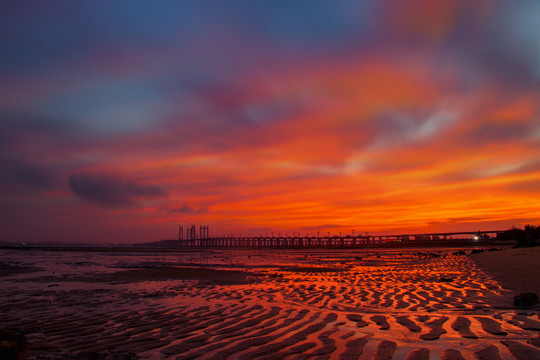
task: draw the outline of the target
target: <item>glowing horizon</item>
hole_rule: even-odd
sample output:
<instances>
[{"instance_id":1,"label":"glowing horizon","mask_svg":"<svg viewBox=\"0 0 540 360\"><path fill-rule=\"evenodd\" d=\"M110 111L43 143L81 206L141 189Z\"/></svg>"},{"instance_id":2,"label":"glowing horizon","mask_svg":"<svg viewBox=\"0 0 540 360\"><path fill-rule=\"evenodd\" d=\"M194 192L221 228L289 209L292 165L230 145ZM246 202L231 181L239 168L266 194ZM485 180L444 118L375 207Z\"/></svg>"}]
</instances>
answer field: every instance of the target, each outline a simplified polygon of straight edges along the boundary
<instances>
[{"instance_id":1,"label":"glowing horizon","mask_svg":"<svg viewBox=\"0 0 540 360\"><path fill-rule=\"evenodd\" d=\"M7 31L1 40L8 55L0 64L1 122L0 148L3 239L10 241L47 240L113 242L149 241L175 237L177 223L209 225L212 233L320 232L397 233L502 229L540 222L540 131L540 29L533 15L540 12L537 1L520 1L511 5L496 1L450 1L439 3L422 0L384 3L369 1L358 4L344 0L330 3L315 2L252 4L244 1L166 4L158 1L153 7L130 2L50 3L48 11L12 4L0 15Z\"/></svg>"}]
</instances>

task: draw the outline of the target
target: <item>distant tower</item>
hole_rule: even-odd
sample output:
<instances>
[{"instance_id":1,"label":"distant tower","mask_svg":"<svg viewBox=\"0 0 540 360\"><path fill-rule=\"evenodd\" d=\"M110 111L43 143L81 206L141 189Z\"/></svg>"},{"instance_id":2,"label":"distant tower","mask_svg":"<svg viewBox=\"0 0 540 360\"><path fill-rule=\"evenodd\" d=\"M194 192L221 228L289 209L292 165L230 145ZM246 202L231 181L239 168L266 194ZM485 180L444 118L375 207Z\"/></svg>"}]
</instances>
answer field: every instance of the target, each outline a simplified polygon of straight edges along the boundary
<instances>
[{"instance_id":1,"label":"distant tower","mask_svg":"<svg viewBox=\"0 0 540 360\"><path fill-rule=\"evenodd\" d=\"M183 226L181 225L179 225L178 234L178 246L181 247L184 239L183 228Z\"/></svg>"}]
</instances>

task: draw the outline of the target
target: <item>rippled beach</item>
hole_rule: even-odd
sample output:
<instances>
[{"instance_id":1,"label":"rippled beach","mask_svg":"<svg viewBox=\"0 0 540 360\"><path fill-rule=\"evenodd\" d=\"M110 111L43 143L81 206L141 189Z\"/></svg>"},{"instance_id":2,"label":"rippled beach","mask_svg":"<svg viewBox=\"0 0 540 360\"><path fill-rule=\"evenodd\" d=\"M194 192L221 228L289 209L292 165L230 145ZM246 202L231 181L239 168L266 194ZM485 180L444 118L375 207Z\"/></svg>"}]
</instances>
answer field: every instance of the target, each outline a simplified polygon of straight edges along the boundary
<instances>
[{"instance_id":1,"label":"rippled beach","mask_svg":"<svg viewBox=\"0 0 540 360\"><path fill-rule=\"evenodd\" d=\"M25 335L27 343L21 355L27 359L380 359L540 359L540 322L538 308L516 309L512 304L512 294L476 265L467 254L471 250L449 249L349 250L290 250L215 250L172 253L9 250L0 250L0 313L3 328L16 329Z\"/></svg>"}]
</instances>

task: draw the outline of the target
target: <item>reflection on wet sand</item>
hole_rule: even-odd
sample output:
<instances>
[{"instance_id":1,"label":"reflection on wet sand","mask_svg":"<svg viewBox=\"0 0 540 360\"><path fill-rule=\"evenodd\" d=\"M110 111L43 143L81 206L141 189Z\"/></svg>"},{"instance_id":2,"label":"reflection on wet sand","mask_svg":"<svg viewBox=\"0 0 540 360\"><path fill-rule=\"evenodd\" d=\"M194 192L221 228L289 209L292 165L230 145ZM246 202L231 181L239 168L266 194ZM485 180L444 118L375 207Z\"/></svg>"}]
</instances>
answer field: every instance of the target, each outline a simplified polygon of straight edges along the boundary
<instances>
[{"instance_id":1,"label":"reflection on wet sand","mask_svg":"<svg viewBox=\"0 0 540 360\"><path fill-rule=\"evenodd\" d=\"M510 294L472 262L463 252L448 249L437 251L414 250L342 251L234 251L205 253L197 265L196 255L57 253L7 250L0 252L2 293L0 297L0 313L4 327L17 328L25 334L28 344L24 353L25 358L64 359L127 359L131 358L154 359L465 359L538 359L540 321L537 309L514 309Z\"/></svg>"}]
</instances>

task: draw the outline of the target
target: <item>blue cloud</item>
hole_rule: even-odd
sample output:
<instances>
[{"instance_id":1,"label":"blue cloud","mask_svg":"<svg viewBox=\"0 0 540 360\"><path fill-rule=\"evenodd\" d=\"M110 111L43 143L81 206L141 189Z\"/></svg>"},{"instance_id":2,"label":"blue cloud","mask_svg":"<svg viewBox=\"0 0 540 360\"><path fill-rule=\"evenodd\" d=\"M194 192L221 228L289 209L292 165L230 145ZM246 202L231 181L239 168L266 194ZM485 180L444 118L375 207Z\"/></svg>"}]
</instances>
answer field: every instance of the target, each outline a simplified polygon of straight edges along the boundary
<instances>
[{"instance_id":1,"label":"blue cloud","mask_svg":"<svg viewBox=\"0 0 540 360\"><path fill-rule=\"evenodd\" d=\"M151 186L138 184L131 181L105 175L83 174L74 174L69 176L69 184L72 191L75 195L87 201L108 207L117 207L130 205L136 201L145 198L155 198L164 197L168 194L165 190L157 186Z\"/></svg>"}]
</instances>

